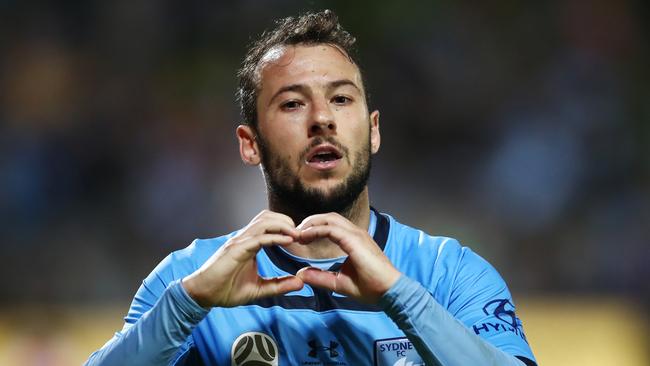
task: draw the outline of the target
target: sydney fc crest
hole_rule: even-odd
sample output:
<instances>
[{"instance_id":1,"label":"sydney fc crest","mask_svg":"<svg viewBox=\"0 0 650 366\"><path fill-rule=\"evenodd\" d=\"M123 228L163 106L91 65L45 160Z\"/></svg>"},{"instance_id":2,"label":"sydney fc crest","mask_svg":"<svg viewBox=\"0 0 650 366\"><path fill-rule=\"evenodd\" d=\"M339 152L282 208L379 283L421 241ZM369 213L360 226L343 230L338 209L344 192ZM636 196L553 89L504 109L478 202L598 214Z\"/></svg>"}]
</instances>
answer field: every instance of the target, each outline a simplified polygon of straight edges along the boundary
<instances>
[{"instance_id":1,"label":"sydney fc crest","mask_svg":"<svg viewBox=\"0 0 650 366\"><path fill-rule=\"evenodd\" d=\"M375 341L374 350L374 366L417 366L424 365L424 363L411 342L405 337L400 338L384 339Z\"/></svg>"}]
</instances>

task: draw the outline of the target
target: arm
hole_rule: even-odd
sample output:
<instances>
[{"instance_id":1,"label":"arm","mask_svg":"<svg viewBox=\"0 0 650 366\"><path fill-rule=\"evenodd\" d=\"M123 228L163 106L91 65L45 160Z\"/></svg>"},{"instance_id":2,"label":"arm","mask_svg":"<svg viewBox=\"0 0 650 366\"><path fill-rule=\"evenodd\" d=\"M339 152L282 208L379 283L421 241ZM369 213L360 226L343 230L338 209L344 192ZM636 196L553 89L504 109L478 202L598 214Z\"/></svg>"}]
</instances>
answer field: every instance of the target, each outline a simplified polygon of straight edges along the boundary
<instances>
[{"instance_id":1,"label":"arm","mask_svg":"<svg viewBox=\"0 0 650 366\"><path fill-rule=\"evenodd\" d=\"M89 358L86 365L146 365L185 364L193 343L191 332L206 315L210 307L230 307L246 303L260 297L278 295L302 288L303 282L293 276L278 278L261 278L257 272L255 256L264 245L289 245L297 235L295 227L289 217L268 211L264 211L254 218L249 225L233 236L209 257L197 271L193 266L186 273L192 273L180 280L167 271L175 272L173 266L180 266L171 255L166 258L143 283L135 297L123 330ZM160 275L164 272L170 275L163 279Z\"/></svg>"},{"instance_id":2,"label":"arm","mask_svg":"<svg viewBox=\"0 0 650 366\"><path fill-rule=\"evenodd\" d=\"M525 365L521 360L497 348L477 335L438 303L418 282L412 280L405 276L401 276L395 284L380 300L380 304L388 315L407 336L427 365L443 365L447 366L464 365L501 365L521 366Z\"/></svg>"},{"instance_id":3,"label":"arm","mask_svg":"<svg viewBox=\"0 0 650 366\"><path fill-rule=\"evenodd\" d=\"M472 333L473 325L488 327L488 323L496 314L483 314L485 304L496 299L507 299L510 305L510 295L502 279L491 266L468 250L461 259L453 287L451 313L443 307L418 283L409 279L397 270L364 229L359 228L337 213L310 216L297 227L301 230L299 241L307 245L317 238L328 238L347 253L348 257L338 274L310 267L301 269L297 274L305 283L338 292L368 303L380 303L388 314L413 343L421 357L429 364L449 366L472 365L510 365L523 366L522 361L535 365L531 360L521 361L509 353L519 355L519 350L528 350L522 354L532 356L528 346L522 346L516 335L505 334L507 325L493 322L489 324L499 327L500 332L492 332L487 336ZM502 314L514 314L513 309L507 309Z\"/></svg>"},{"instance_id":4,"label":"arm","mask_svg":"<svg viewBox=\"0 0 650 366\"><path fill-rule=\"evenodd\" d=\"M167 365L171 364L180 365L185 352L192 345L187 342L193 329L207 314L208 310L200 307L186 294L179 280L170 284L152 308L144 313L134 324L128 324L99 350L92 354L85 364L89 366L94 365ZM139 293L147 291L144 284ZM138 307L135 300L134 307Z\"/></svg>"}]
</instances>

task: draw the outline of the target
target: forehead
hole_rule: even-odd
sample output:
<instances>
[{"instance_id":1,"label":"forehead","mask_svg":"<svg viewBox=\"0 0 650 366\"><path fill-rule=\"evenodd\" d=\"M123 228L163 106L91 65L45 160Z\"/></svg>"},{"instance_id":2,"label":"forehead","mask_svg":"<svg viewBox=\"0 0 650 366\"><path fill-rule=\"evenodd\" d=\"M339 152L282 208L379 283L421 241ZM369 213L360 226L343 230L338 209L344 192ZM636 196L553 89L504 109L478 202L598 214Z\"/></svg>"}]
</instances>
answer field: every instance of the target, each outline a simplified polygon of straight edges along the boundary
<instances>
[{"instance_id":1,"label":"forehead","mask_svg":"<svg viewBox=\"0 0 650 366\"><path fill-rule=\"evenodd\" d=\"M278 46L271 49L264 55L260 61L258 72L260 93L260 97L286 85L301 84L313 87L326 84L331 81L345 79L353 81L361 91L362 83L359 68L351 60L344 51L334 46L326 44L316 44L314 45L296 45Z\"/></svg>"}]
</instances>

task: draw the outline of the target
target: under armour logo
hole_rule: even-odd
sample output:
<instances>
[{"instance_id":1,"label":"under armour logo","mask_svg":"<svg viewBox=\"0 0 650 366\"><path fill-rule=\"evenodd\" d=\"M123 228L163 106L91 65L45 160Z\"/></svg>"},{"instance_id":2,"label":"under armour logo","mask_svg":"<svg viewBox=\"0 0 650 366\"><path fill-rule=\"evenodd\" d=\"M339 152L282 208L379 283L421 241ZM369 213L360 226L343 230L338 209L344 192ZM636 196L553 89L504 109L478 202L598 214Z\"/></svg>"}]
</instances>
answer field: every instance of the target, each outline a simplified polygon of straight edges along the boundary
<instances>
[{"instance_id":1,"label":"under armour logo","mask_svg":"<svg viewBox=\"0 0 650 366\"><path fill-rule=\"evenodd\" d=\"M309 357L316 358L319 351L324 351L329 353L330 358L338 357L340 355L336 349L339 345L339 343L332 341L329 342L329 346L319 345L316 340L312 340L307 343L311 349L308 354Z\"/></svg>"}]
</instances>

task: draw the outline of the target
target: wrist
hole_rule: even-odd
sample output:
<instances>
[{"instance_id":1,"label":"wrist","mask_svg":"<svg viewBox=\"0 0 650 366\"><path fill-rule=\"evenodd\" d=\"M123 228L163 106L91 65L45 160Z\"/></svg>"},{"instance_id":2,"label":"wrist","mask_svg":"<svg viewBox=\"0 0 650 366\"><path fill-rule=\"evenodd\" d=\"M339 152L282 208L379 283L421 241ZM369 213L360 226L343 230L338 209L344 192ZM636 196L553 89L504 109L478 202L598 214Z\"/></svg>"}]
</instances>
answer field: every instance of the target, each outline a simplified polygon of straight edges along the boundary
<instances>
[{"instance_id":1,"label":"wrist","mask_svg":"<svg viewBox=\"0 0 650 366\"><path fill-rule=\"evenodd\" d=\"M399 279L402 275L402 273L397 270L397 269L393 267L389 274L386 282L387 284L386 291L385 289L384 293L391 289Z\"/></svg>"},{"instance_id":2,"label":"wrist","mask_svg":"<svg viewBox=\"0 0 650 366\"><path fill-rule=\"evenodd\" d=\"M181 284L184 289L189 296L200 306L204 308L209 308L213 306L208 299L200 290L201 287L197 284L197 279L194 275L190 275L185 277L181 280Z\"/></svg>"},{"instance_id":3,"label":"wrist","mask_svg":"<svg viewBox=\"0 0 650 366\"><path fill-rule=\"evenodd\" d=\"M384 296L390 289L394 287L394 286L402 275L396 268L392 267L388 270L387 270L382 280L383 287L380 292L379 297Z\"/></svg>"}]
</instances>

